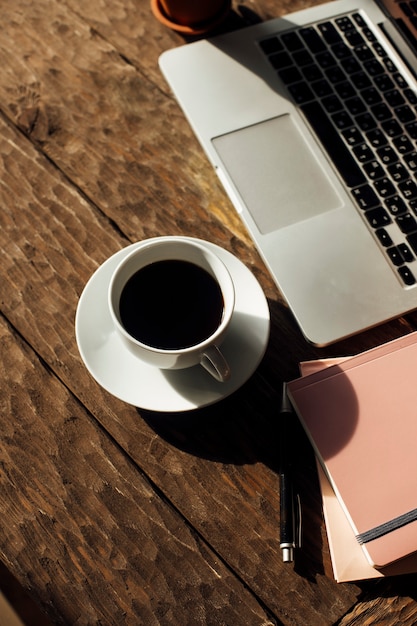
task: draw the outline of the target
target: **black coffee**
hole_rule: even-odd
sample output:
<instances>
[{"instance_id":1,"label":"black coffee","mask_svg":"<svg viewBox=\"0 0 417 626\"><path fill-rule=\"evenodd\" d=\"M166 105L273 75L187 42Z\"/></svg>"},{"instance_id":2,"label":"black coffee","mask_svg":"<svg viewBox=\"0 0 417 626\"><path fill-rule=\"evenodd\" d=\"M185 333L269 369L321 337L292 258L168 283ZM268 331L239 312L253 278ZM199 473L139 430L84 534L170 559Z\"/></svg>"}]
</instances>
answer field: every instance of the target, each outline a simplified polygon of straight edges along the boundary
<instances>
[{"instance_id":1,"label":"black coffee","mask_svg":"<svg viewBox=\"0 0 417 626\"><path fill-rule=\"evenodd\" d=\"M123 289L120 300L120 315L123 326L135 338L145 344L156 348L170 350L182 349L198 344L210 336L220 324L223 313L223 297L218 283L207 271L190 262L177 260L167 260L153 263L137 271L128 281Z\"/></svg>"}]
</instances>

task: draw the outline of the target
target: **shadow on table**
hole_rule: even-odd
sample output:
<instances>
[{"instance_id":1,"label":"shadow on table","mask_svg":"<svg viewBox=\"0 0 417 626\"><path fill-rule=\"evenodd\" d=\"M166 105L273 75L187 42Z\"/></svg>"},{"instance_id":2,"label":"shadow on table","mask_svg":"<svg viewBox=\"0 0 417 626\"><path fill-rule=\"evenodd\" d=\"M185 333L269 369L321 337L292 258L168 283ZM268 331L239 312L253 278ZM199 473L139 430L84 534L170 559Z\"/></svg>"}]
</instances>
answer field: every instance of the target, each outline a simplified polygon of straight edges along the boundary
<instances>
[{"instance_id":1,"label":"shadow on table","mask_svg":"<svg viewBox=\"0 0 417 626\"><path fill-rule=\"evenodd\" d=\"M271 341L264 358L254 375L239 389L230 396L211 406L183 413L156 413L140 410L140 416L157 434L171 445L189 454L218 463L240 465L262 463L277 474L277 494L279 490L278 483L280 435L279 411L281 400L281 389L284 375L289 376L288 371L280 374L280 364L276 360L276 343L281 343L280 334L286 330L282 328L283 314L289 316L282 304L270 301L271 317ZM323 574L322 549L322 515L321 500L314 455L300 423L295 418L289 438L293 445L293 463L295 480L303 503L304 550L298 552L295 567L300 575L313 580L317 574ZM279 329L273 322L280 319ZM297 364L292 375L296 376ZM286 359L280 352L280 359Z\"/></svg>"},{"instance_id":2,"label":"shadow on table","mask_svg":"<svg viewBox=\"0 0 417 626\"><path fill-rule=\"evenodd\" d=\"M278 493L279 447L278 397L273 400L268 396L259 397L259 387L265 384L260 374L254 376L244 387L216 405L216 409L209 407L186 413L157 415L149 412L140 411L140 415L157 434L170 444L187 453L218 463L240 465L263 463L276 473ZM317 574L323 574L321 529L322 525L321 501L314 456L309 443L299 423L294 421L291 437L293 441L297 442L294 453L295 481L298 487L303 505L304 550L298 552L295 567L300 575L313 580Z\"/></svg>"}]
</instances>

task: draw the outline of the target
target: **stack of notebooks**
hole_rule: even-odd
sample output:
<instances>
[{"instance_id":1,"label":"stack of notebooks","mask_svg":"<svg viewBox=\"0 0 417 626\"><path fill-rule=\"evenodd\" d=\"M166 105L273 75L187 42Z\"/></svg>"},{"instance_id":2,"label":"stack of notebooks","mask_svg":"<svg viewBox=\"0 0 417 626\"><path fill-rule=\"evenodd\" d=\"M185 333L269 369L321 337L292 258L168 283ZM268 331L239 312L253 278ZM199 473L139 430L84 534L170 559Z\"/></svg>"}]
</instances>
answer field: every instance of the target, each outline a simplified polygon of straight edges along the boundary
<instances>
[{"instance_id":1,"label":"stack of notebooks","mask_svg":"<svg viewBox=\"0 0 417 626\"><path fill-rule=\"evenodd\" d=\"M411 334L350 358L301 363L301 378L288 383L289 398L316 452L323 500L323 507L335 580L339 582L354 581L417 571L417 334Z\"/></svg>"}]
</instances>

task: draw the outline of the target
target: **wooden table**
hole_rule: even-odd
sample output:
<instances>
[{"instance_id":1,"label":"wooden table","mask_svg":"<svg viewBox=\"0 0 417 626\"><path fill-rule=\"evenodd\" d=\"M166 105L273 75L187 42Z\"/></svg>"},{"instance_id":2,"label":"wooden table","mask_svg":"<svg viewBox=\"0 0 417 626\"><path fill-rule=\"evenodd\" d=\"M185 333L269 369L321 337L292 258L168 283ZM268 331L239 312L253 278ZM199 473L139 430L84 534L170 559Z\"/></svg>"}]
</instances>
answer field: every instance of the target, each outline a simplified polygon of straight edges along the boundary
<instances>
[{"instance_id":1,"label":"wooden table","mask_svg":"<svg viewBox=\"0 0 417 626\"><path fill-rule=\"evenodd\" d=\"M279 515L277 406L281 381L296 377L298 361L317 357L354 354L417 328L414 314L320 351L306 343L158 70L158 54L185 41L155 20L145 0L2 0L0 39L0 231L1 269L0 558L55 624L65 624L292 625L415 624L417 620L416 575L354 584L338 584L333 580L313 454L300 429L297 433L297 467L304 509L304 547L293 566L282 564L278 532ZM129 406L103 390L86 371L75 342L74 318L80 294L93 272L109 257L130 243L154 236L177 234L207 239L232 252L252 270L264 289L271 309L271 338L264 360L250 380L235 394L214 406L178 415L157 414ZM264 20L309 5L306 0L256 0L242 3ZM242 26L236 13L225 27Z\"/></svg>"}]
</instances>

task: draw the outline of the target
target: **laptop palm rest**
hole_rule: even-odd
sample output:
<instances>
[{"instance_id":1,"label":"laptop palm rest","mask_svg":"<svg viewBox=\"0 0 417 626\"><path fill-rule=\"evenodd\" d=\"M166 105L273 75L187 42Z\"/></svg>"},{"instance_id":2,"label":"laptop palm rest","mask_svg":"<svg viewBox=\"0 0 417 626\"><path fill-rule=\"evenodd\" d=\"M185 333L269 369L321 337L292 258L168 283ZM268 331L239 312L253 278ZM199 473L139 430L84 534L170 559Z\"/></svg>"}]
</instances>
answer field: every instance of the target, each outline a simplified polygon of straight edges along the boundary
<instances>
[{"instance_id":1,"label":"laptop palm rest","mask_svg":"<svg viewBox=\"0 0 417 626\"><path fill-rule=\"evenodd\" d=\"M285 114L217 137L212 140L213 145L222 162L226 172L242 199L261 233L265 234L340 207L342 202L339 196L289 114Z\"/></svg>"}]
</instances>

